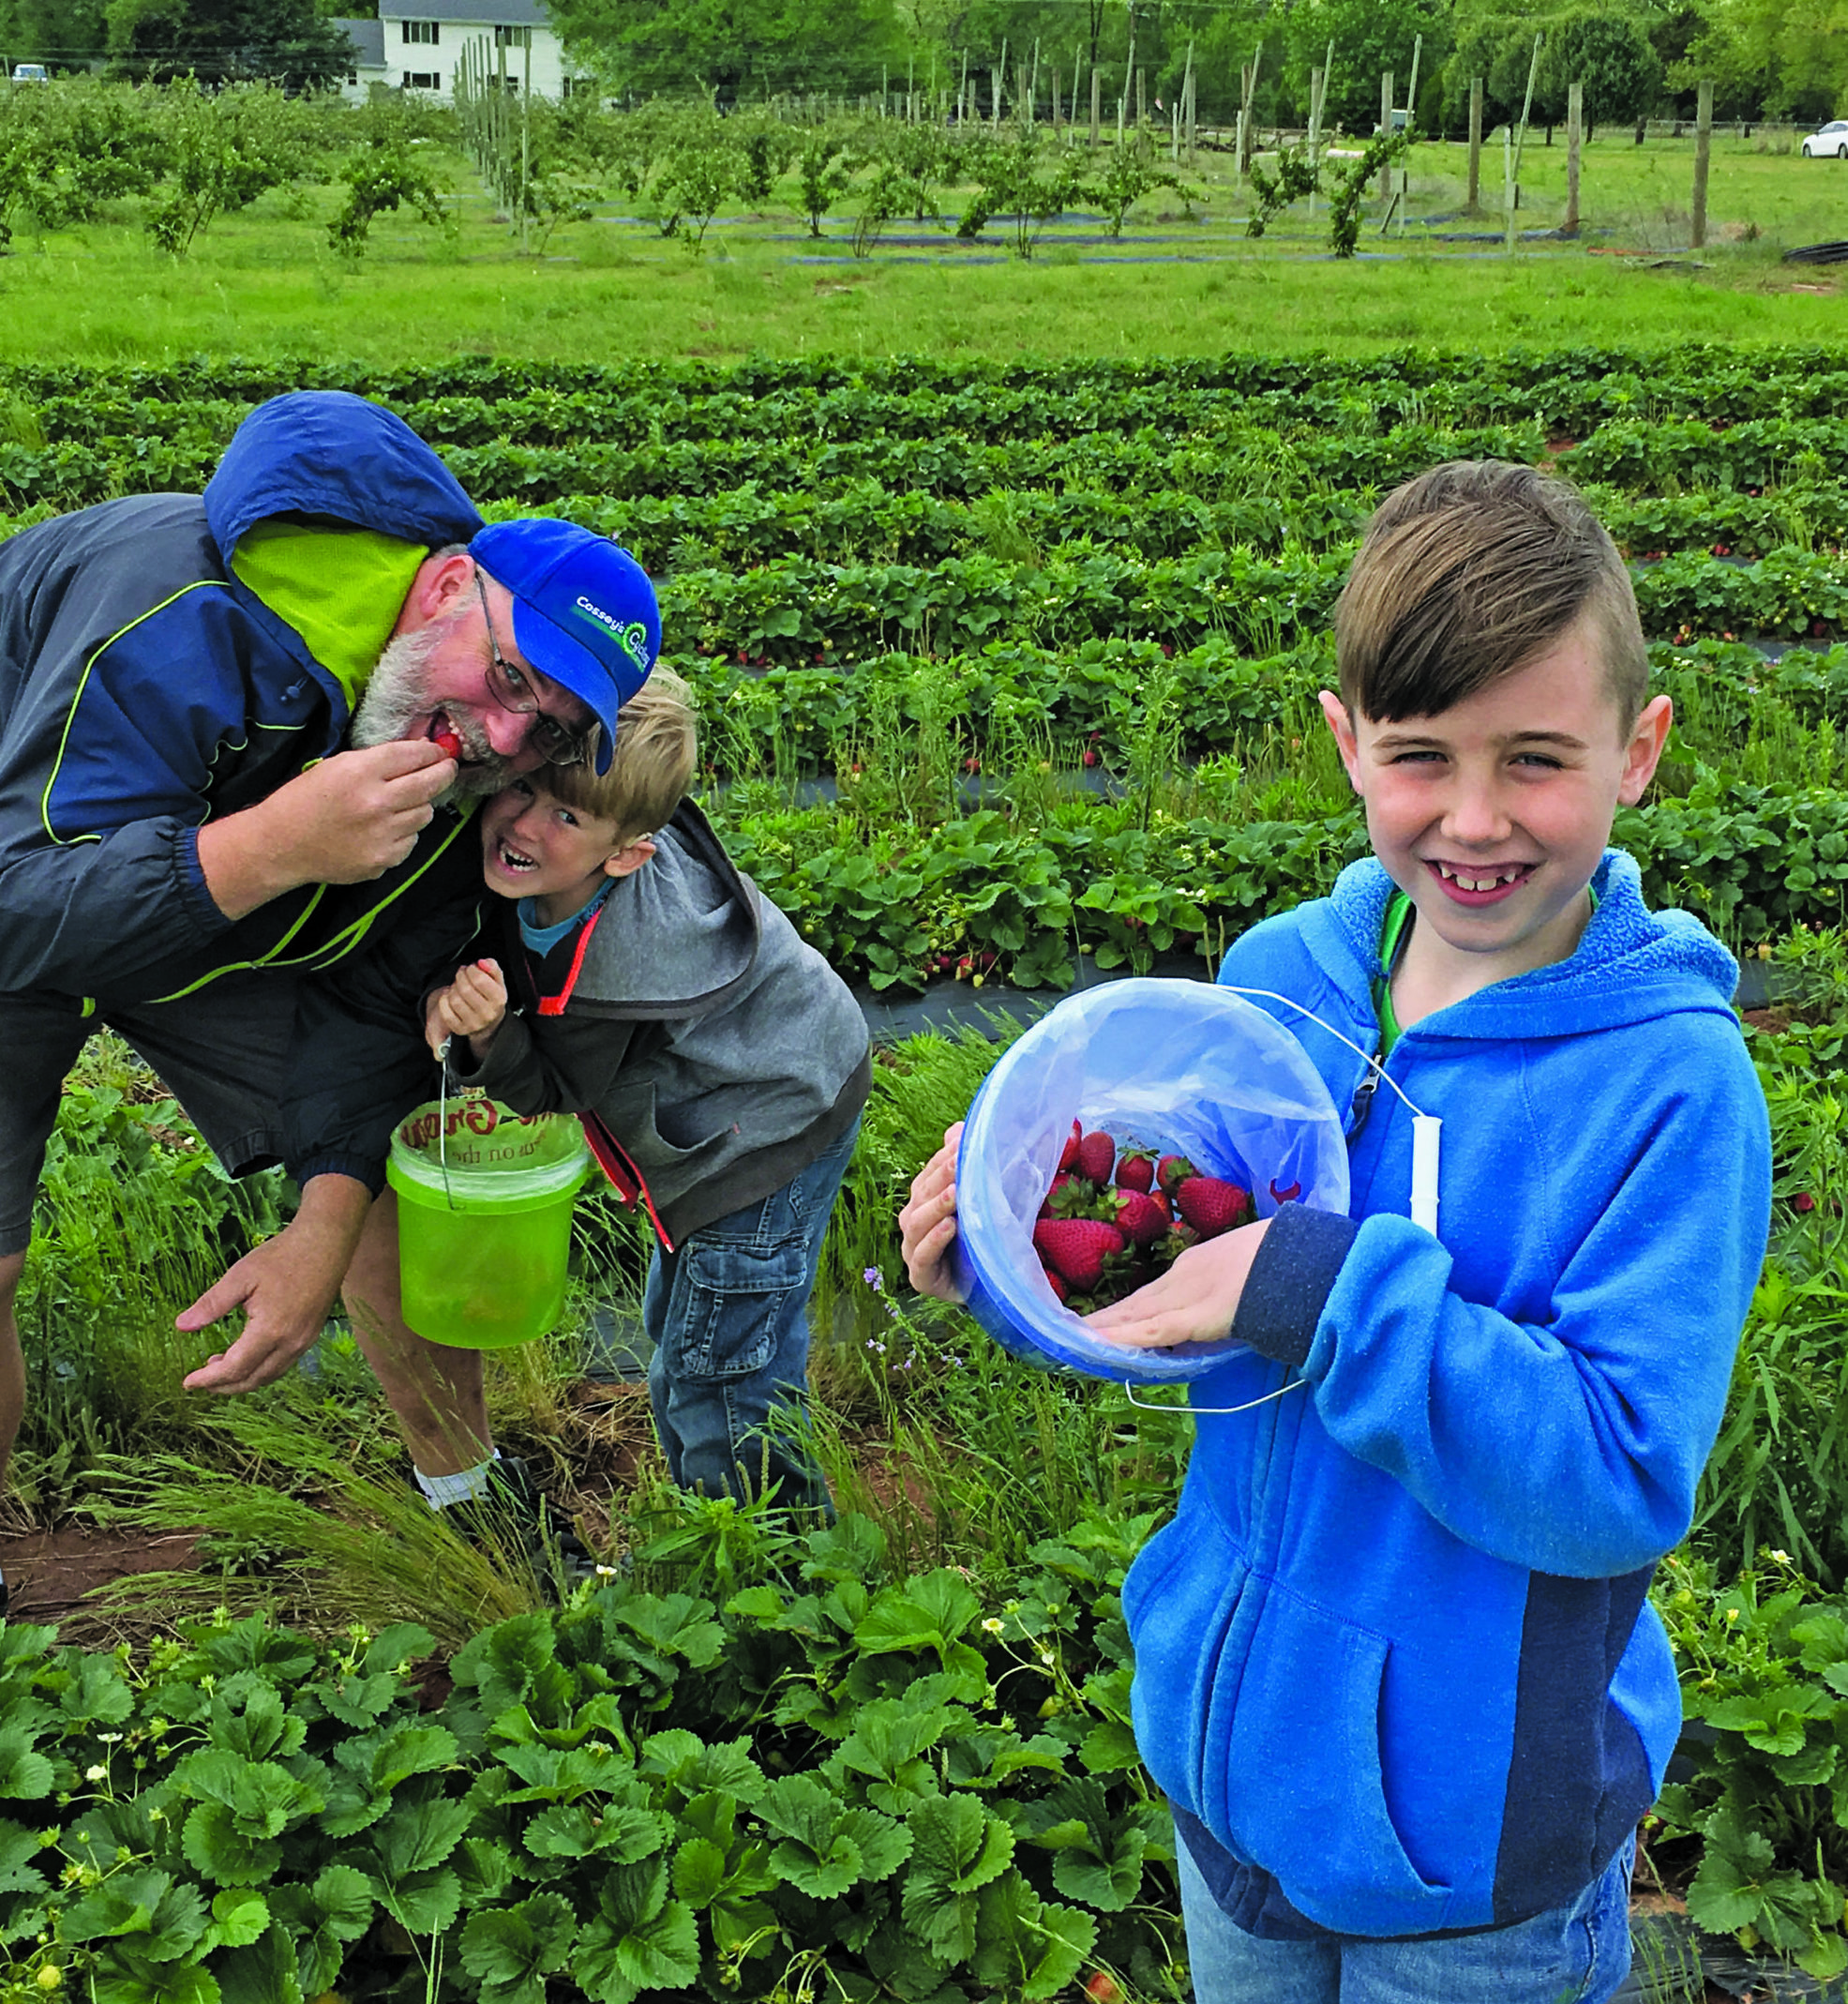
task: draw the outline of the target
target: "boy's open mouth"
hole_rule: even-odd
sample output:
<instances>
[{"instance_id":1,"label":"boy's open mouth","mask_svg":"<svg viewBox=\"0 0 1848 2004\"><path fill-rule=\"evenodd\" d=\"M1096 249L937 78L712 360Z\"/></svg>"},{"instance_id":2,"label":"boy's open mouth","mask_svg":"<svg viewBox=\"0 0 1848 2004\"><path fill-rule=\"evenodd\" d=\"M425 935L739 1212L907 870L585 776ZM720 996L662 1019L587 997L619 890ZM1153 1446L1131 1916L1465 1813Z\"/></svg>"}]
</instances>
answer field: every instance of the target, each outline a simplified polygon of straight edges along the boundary
<instances>
[{"instance_id":1,"label":"boy's open mouth","mask_svg":"<svg viewBox=\"0 0 1848 2004\"><path fill-rule=\"evenodd\" d=\"M1428 859L1425 866L1452 901L1467 906L1488 906L1509 896L1532 875L1538 865L1531 863L1472 866L1449 864Z\"/></svg>"},{"instance_id":2,"label":"boy's open mouth","mask_svg":"<svg viewBox=\"0 0 1848 2004\"><path fill-rule=\"evenodd\" d=\"M538 868L537 859L532 858L513 848L503 838L496 838L496 857L502 867L514 875Z\"/></svg>"}]
</instances>

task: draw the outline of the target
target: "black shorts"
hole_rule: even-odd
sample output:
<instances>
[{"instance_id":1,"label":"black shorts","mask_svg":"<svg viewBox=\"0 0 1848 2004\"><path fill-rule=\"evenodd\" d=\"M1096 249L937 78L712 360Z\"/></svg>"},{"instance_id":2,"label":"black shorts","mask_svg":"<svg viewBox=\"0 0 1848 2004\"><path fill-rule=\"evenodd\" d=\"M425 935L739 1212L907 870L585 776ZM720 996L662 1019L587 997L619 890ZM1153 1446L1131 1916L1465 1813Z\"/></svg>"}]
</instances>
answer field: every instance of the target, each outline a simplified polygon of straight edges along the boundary
<instances>
[{"instance_id":1,"label":"black shorts","mask_svg":"<svg viewBox=\"0 0 1848 2004\"><path fill-rule=\"evenodd\" d=\"M0 993L0 1258L23 1252L29 1244L34 1199L64 1080L91 1032L105 1028L114 1031L149 1064L196 1124L229 1173L242 1176L283 1159L279 1102L294 1033L297 981L293 972L264 971L225 974L178 1002L142 1004L83 1003L63 996Z\"/></svg>"}]
</instances>

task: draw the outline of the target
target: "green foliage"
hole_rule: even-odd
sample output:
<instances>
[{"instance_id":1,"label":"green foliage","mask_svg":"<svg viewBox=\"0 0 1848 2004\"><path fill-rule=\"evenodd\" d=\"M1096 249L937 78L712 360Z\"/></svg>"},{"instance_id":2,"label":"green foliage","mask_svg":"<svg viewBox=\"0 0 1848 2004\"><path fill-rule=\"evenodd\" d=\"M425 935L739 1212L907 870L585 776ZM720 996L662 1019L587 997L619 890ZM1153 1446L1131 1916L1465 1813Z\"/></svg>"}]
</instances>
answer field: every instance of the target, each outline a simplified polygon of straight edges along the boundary
<instances>
[{"instance_id":1,"label":"green foliage","mask_svg":"<svg viewBox=\"0 0 1848 2004\"><path fill-rule=\"evenodd\" d=\"M1721 1590L1701 1561L1671 1560L1654 1591L1681 1665L1684 1710L1711 1728L1713 1741L1692 1781L1665 1787L1657 1810L1671 1837L1699 1838L1698 1866L1688 1891L1689 1916L1702 1928L1795 1960L1810 1975L1831 1980L1848 1969L1848 1940L1841 1932L1848 1884L1848 1801L1840 1787L1848 1744L1848 1625L1841 1602L1820 1597L1781 1553L1770 1553Z\"/></svg>"},{"instance_id":2,"label":"green foliage","mask_svg":"<svg viewBox=\"0 0 1848 2004\"><path fill-rule=\"evenodd\" d=\"M1190 202L1204 199L1197 190L1189 188L1175 173L1157 164L1151 141L1138 133L1111 147L1101 172L1085 185L1085 193L1098 203L1109 219L1111 236L1119 237L1127 211L1138 201L1160 188L1174 190Z\"/></svg>"},{"instance_id":3,"label":"green foliage","mask_svg":"<svg viewBox=\"0 0 1848 2004\"><path fill-rule=\"evenodd\" d=\"M194 76L209 86L263 80L293 93L338 86L353 65L350 38L308 0L109 0L106 9L108 48L115 72L140 81L172 82Z\"/></svg>"},{"instance_id":4,"label":"green foliage","mask_svg":"<svg viewBox=\"0 0 1848 2004\"><path fill-rule=\"evenodd\" d=\"M1374 176L1406 150L1409 141L1408 129L1375 134L1353 160L1346 162L1335 176L1330 198L1330 243L1336 258L1352 259L1358 246L1360 207Z\"/></svg>"},{"instance_id":5,"label":"green foliage","mask_svg":"<svg viewBox=\"0 0 1848 2004\"><path fill-rule=\"evenodd\" d=\"M653 190L664 234L678 234L692 253L699 253L707 229L724 203L737 191L741 161L731 147L724 141L703 137L684 143L669 150Z\"/></svg>"},{"instance_id":6,"label":"green foliage","mask_svg":"<svg viewBox=\"0 0 1848 2004\"><path fill-rule=\"evenodd\" d=\"M821 224L834 203L844 192L850 180L850 172L843 161L841 142L824 130L810 137L802 148L797 163L801 188L801 209L808 223L811 237L822 236Z\"/></svg>"},{"instance_id":7,"label":"green foliage","mask_svg":"<svg viewBox=\"0 0 1848 2004\"><path fill-rule=\"evenodd\" d=\"M428 163L395 144L356 151L342 165L338 173L347 188L346 200L327 226L330 248L339 256L355 263L364 256L372 221L378 215L409 205L427 222L442 230L445 224L441 189Z\"/></svg>"},{"instance_id":8,"label":"green foliage","mask_svg":"<svg viewBox=\"0 0 1848 2004\"><path fill-rule=\"evenodd\" d=\"M977 236L993 215L1007 211L1014 218L1014 249L1022 259L1031 258L1044 225L1096 191L1088 179L1085 155L1042 140L1036 128L1002 143L986 144L976 152L970 164L977 185L956 227L959 237Z\"/></svg>"},{"instance_id":9,"label":"green foliage","mask_svg":"<svg viewBox=\"0 0 1848 2004\"><path fill-rule=\"evenodd\" d=\"M294 105L274 85L264 84L207 95L188 82L169 92L165 105L167 138L171 150L172 178L145 214L144 228L156 246L173 256L184 256L196 237L218 215L242 208L270 188L291 185L305 176L315 152L312 132Z\"/></svg>"},{"instance_id":10,"label":"green foliage","mask_svg":"<svg viewBox=\"0 0 1848 2004\"><path fill-rule=\"evenodd\" d=\"M1247 224L1247 236L1260 238L1270 221L1285 207L1315 191L1319 185L1319 167L1305 143L1300 145L1281 147L1276 156L1274 175L1254 163L1249 177L1255 199Z\"/></svg>"},{"instance_id":11,"label":"green foliage","mask_svg":"<svg viewBox=\"0 0 1848 2004\"><path fill-rule=\"evenodd\" d=\"M1099 1736L1119 1719L1127 1646L1114 1598L1143 1523L1091 1522L1033 1553L995 1612L954 1571L889 1577L876 1532L851 1519L813 1534L789 1555L794 1592L755 1581L715 1603L624 1581L486 1629L449 1663L452 1694L422 1710L414 1667L433 1638L411 1623L310 1644L259 1619L198 1624L143 1661L56 1649L51 1630L0 1624L0 1945L13 1943L19 1977L48 1966L121 2004L355 1994L402 1967L406 1935L429 1949L428 1997L542 2001L550 1976L617 2000L664 1989L755 1994L799 1951L865 1994L896 1968L927 1973L935 1996L1054 1996L1096 1957L1152 1980L1175 1964L1172 1831L1139 1771L1098 1759Z\"/></svg>"}]
</instances>

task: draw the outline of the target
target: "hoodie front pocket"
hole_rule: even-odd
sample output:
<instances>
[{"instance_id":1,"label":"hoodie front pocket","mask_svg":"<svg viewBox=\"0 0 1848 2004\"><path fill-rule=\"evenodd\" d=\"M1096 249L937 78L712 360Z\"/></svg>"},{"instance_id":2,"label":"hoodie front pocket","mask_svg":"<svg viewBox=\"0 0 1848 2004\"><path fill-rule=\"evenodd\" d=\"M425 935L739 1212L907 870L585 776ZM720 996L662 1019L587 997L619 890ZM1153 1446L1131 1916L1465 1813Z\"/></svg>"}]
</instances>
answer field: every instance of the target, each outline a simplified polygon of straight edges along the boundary
<instances>
[{"instance_id":1,"label":"hoodie front pocket","mask_svg":"<svg viewBox=\"0 0 1848 2004\"><path fill-rule=\"evenodd\" d=\"M1423 1878L1406 1853L1387 1808L1379 1748L1379 1708L1390 1645L1383 1636L1347 1625L1273 1587L1258 1619L1241 1670L1229 1665L1208 1703L1203 1817L1213 1830L1228 1833L1237 1852L1271 1873L1293 1906L1324 1927L1361 1935L1414 1934L1443 1928L1451 1889Z\"/></svg>"}]
</instances>

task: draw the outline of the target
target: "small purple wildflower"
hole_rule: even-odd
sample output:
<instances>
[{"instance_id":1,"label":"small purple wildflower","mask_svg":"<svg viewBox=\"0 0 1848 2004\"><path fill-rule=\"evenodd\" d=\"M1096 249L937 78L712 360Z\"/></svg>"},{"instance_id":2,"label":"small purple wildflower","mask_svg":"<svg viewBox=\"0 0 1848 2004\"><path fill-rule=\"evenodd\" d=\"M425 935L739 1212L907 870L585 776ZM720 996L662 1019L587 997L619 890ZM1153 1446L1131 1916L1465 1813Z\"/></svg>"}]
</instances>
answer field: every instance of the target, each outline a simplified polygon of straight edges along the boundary
<instances>
[{"instance_id":1,"label":"small purple wildflower","mask_svg":"<svg viewBox=\"0 0 1848 2004\"><path fill-rule=\"evenodd\" d=\"M883 1282L881 1270L876 1266L869 1266L863 1271L863 1280L875 1293L883 1292Z\"/></svg>"}]
</instances>

